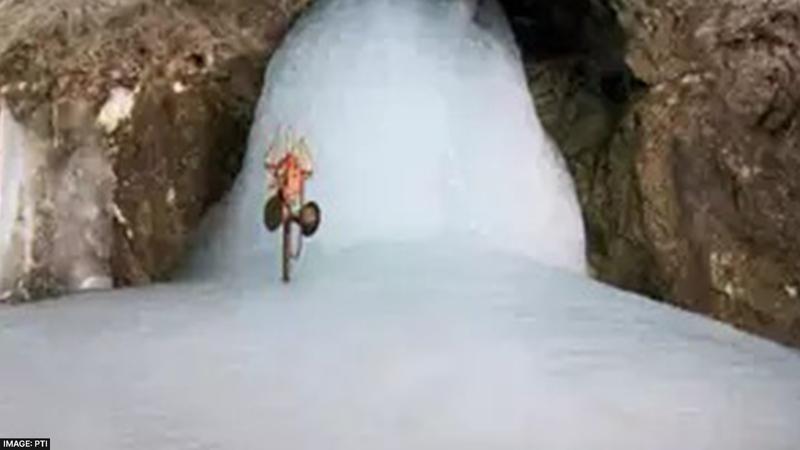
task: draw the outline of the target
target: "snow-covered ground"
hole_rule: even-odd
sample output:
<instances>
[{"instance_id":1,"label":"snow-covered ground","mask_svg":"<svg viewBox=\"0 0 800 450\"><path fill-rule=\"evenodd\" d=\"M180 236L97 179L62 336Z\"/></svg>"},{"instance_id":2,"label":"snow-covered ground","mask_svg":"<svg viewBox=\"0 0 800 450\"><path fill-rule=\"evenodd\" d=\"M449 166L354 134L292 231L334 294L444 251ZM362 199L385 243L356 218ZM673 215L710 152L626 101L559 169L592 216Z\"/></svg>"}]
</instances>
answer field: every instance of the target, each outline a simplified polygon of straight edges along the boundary
<instances>
[{"instance_id":1,"label":"snow-covered ground","mask_svg":"<svg viewBox=\"0 0 800 450\"><path fill-rule=\"evenodd\" d=\"M543 269L526 258L429 245L390 244L354 249L333 256L310 254L300 282L286 287L273 280L274 267L254 262L255 271L221 281L180 284L38 304L0 311L0 430L4 435L52 437L54 449L81 449L469 449L796 449L800 436L800 357L797 353L691 314L615 291L565 273Z\"/></svg>"},{"instance_id":2,"label":"snow-covered ground","mask_svg":"<svg viewBox=\"0 0 800 450\"><path fill-rule=\"evenodd\" d=\"M488 9L472 22L474 1L382 0L320 0L272 62L244 173L227 203L210 220L194 263L184 281L145 289L92 294L0 310L0 436L50 437L58 449L573 449L796 449L800 434L800 354L701 317L596 284L583 276L581 221L565 170L541 132L503 19ZM322 204L324 219L319 236L309 246L292 285L280 284L274 245L259 225L264 189L261 161L272 131L283 124L309 137L318 164L310 195Z\"/></svg>"}]
</instances>

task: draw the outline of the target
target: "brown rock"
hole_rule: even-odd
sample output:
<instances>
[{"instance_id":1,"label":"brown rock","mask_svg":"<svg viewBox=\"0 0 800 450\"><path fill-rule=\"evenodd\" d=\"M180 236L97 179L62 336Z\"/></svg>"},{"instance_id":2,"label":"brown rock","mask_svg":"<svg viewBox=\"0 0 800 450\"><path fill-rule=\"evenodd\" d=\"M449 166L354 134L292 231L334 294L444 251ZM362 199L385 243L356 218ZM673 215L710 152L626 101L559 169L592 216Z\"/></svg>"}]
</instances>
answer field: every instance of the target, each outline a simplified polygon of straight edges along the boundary
<instances>
[{"instance_id":1,"label":"brown rock","mask_svg":"<svg viewBox=\"0 0 800 450\"><path fill-rule=\"evenodd\" d=\"M538 64L532 71L532 82L545 125L561 145L575 175L590 237L590 257L599 278L712 316L782 342L800 346L800 302L797 288L800 276L800 155L800 5L798 1L737 0L693 1L687 0L621 0L614 2L628 38L624 56L634 76L650 87L621 104L595 89L564 55ZM604 57L601 51L567 56L585 61Z\"/></svg>"}]
</instances>

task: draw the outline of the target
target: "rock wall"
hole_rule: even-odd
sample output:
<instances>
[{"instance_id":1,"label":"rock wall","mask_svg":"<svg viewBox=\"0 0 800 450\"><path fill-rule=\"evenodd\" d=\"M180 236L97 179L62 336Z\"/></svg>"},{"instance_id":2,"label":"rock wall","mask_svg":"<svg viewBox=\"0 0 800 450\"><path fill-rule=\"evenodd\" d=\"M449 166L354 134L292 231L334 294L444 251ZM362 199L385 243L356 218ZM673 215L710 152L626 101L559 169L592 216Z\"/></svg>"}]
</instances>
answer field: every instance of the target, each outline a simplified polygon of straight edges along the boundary
<instances>
[{"instance_id":1,"label":"rock wall","mask_svg":"<svg viewBox=\"0 0 800 450\"><path fill-rule=\"evenodd\" d=\"M245 0L89 0L0 2L0 114L19 137L13 140L0 137L0 162L25 160L28 168L13 184L18 195L11 200L3 189L0 204L4 223L0 244L0 299L26 299L68 291L145 283L166 278L180 262L189 236L208 207L226 191L238 171L267 58L307 0L272 0L260 2ZM10 177L0 170L0 187Z\"/></svg>"},{"instance_id":2,"label":"rock wall","mask_svg":"<svg viewBox=\"0 0 800 450\"><path fill-rule=\"evenodd\" d=\"M592 0L571 1L602 12L588 15L573 30L579 39L596 41L595 47L575 46L560 53L532 54L531 83L543 121L567 156L578 186L590 240L590 259L599 278L717 318L737 326L792 345L800 345L800 236L796 232L800 222L800 1L720 0L702 2L690 0L615 0L616 24L628 38L623 42L609 36L609 24L598 19L606 6ZM625 67L619 68L616 49L623 51Z\"/></svg>"}]
</instances>

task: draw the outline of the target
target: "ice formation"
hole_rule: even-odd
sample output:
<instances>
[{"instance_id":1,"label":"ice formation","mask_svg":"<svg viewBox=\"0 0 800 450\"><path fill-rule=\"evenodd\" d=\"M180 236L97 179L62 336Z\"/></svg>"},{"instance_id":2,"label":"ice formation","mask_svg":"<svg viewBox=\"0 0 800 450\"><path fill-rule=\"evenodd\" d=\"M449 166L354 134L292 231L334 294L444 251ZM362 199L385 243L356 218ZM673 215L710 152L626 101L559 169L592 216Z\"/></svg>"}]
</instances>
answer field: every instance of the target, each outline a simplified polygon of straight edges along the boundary
<instances>
[{"instance_id":1,"label":"ice formation","mask_svg":"<svg viewBox=\"0 0 800 450\"><path fill-rule=\"evenodd\" d=\"M377 241L407 242L428 239L477 242L491 248L528 256L542 263L579 272L585 270L583 225L573 186L564 164L539 123L515 44L499 6L491 2L457 1L325 0L299 22L270 63L242 175L222 216L223 239L212 233L217 248L204 258L232 268L255 250L267 255L273 247L259 219L267 191L262 158L276 131L288 127L307 138L314 153L316 168L307 193L322 206L324 221L313 246L334 250Z\"/></svg>"},{"instance_id":2,"label":"ice formation","mask_svg":"<svg viewBox=\"0 0 800 450\"><path fill-rule=\"evenodd\" d=\"M44 156L53 144L34 135L17 122L6 104L0 104L0 298L27 294L18 289L20 281L30 276L48 275L47 283L58 283L52 287L70 291L110 288L112 284L109 266L112 226L109 212L113 201L114 176L110 163L98 143L88 138L56 167L47 166Z\"/></svg>"},{"instance_id":3,"label":"ice formation","mask_svg":"<svg viewBox=\"0 0 800 450\"><path fill-rule=\"evenodd\" d=\"M24 264L26 259L30 258L29 249L22 243L32 241L33 225L32 195L25 183L32 169L31 152L27 151L24 130L14 119L7 105L0 100L0 298L9 296L12 283Z\"/></svg>"}]
</instances>

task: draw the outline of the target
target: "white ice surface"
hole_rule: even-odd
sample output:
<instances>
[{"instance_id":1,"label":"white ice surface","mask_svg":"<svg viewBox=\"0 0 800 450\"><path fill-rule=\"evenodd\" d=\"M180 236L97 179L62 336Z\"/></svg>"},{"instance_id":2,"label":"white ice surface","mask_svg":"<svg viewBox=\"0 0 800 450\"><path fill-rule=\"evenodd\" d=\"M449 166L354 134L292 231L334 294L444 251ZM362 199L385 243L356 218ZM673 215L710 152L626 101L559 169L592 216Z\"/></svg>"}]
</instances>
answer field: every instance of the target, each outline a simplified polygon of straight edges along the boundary
<instances>
[{"instance_id":1,"label":"white ice surface","mask_svg":"<svg viewBox=\"0 0 800 450\"><path fill-rule=\"evenodd\" d=\"M273 62L252 149L266 148L265 124L288 121L308 134L319 153L312 195L321 202L326 220L289 286L278 283L275 255L259 224L262 194L259 154L251 150L243 179L213 225L227 224L228 235L213 237L199 257L217 256L222 264L207 276L153 288L81 296L0 310L0 436L49 436L57 449L438 449L665 449L797 449L800 434L800 355L795 351L740 333L722 324L593 283L580 275L544 268L544 264L576 270L582 265L571 194L557 159L550 158L502 24L490 14L480 20L492 32L481 35L468 21L469 3L448 9L443 3L340 0L320 3ZM487 203L506 190L496 207L504 216L485 218ZM451 187L435 187L441 170L450 170ZM315 73L340 60L352 70ZM392 89L379 84L372 71L381 70ZM503 245L496 236L514 236L516 246ZM462 42L467 29L480 43ZM483 49L484 64L468 48ZM446 232L471 239L443 239ZM294 51L314 56L294 60ZM471 118L462 129L457 116Z\"/></svg>"},{"instance_id":2,"label":"white ice surface","mask_svg":"<svg viewBox=\"0 0 800 450\"><path fill-rule=\"evenodd\" d=\"M313 245L333 251L366 242L401 242L429 238L478 241L487 247L523 254L548 265L583 273L585 267L583 225L572 183L564 164L539 124L513 38L497 5L487 0L480 11L475 11L475 1L384 0L322 0L296 27L271 61L242 176L224 216L228 238L213 237L216 248L204 259L231 268L254 250L264 253L275 247L263 231L260 206L267 195L262 158L279 127L288 127L308 139L315 161L315 175L308 187L308 196L321 204L324 222Z\"/></svg>"},{"instance_id":3,"label":"white ice surface","mask_svg":"<svg viewBox=\"0 0 800 450\"><path fill-rule=\"evenodd\" d=\"M308 255L301 281L286 287L272 280L273 267L253 262L254 270L220 281L172 285L64 300L0 310L0 431L4 435L53 437L53 448L65 449L399 449L616 449L795 450L800 439L800 361L798 353L691 314L607 288L569 274L543 269L525 258L430 245L370 246L333 255Z\"/></svg>"}]
</instances>

